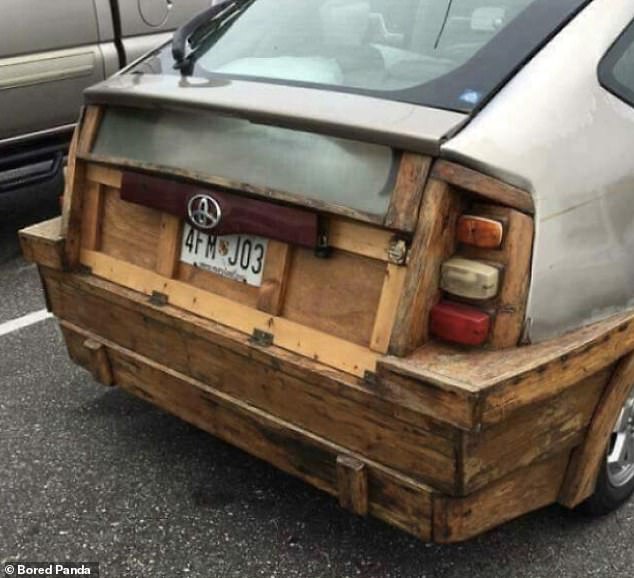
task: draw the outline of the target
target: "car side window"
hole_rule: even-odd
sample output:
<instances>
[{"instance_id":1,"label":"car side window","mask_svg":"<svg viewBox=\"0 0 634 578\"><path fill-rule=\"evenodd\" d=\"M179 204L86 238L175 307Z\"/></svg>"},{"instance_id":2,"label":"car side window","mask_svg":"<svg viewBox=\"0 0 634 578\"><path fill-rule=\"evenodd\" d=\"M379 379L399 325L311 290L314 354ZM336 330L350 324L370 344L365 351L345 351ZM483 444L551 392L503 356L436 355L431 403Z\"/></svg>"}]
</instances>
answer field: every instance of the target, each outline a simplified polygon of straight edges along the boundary
<instances>
[{"instance_id":1,"label":"car side window","mask_svg":"<svg viewBox=\"0 0 634 578\"><path fill-rule=\"evenodd\" d=\"M634 106L634 22L628 26L608 52L603 59L599 67L599 78L602 85L608 90L632 106Z\"/></svg>"}]
</instances>

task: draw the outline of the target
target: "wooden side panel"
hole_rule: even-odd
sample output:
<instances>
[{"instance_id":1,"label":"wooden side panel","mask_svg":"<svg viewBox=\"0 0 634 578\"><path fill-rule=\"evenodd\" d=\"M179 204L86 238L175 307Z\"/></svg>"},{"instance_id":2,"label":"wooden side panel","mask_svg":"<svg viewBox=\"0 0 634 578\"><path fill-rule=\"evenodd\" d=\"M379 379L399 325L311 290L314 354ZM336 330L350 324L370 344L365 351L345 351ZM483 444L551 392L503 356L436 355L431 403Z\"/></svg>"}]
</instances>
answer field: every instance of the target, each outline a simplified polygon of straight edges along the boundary
<instances>
[{"instance_id":1,"label":"wooden side panel","mask_svg":"<svg viewBox=\"0 0 634 578\"><path fill-rule=\"evenodd\" d=\"M477 412L468 429L486 427L506 420L523 407L549 399L576 385L582 380L606 368L634 349L634 315L630 312L624 312L547 342L500 351L469 351L438 342L429 342L405 359L393 357L381 359L377 372L389 382L394 374L413 392L422 384L429 384L435 390L452 393L459 396Z\"/></svg>"},{"instance_id":2,"label":"wooden side panel","mask_svg":"<svg viewBox=\"0 0 634 578\"><path fill-rule=\"evenodd\" d=\"M528 406L501 423L478 433L465 433L463 452L463 494L469 494L516 470L572 448L579 444L590 421L595 407L611 374L611 369L607 368L595 375L587 378L558 396L541 403Z\"/></svg>"},{"instance_id":3,"label":"wooden side panel","mask_svg":"<svg viewBox=\"0 0 634 578\"><path fill-rule=\"evenodd\" d=\"M428 337L429 312L440 298L439 279L441 263L455 251L455 228L461 205L460 197L445 183L431 178L424 193L417 230L410 253L409 266L390 344L390 352L399 356L406 356L423 343Z\"/></svg>"},{"instance_id":4,"label":"wooden side panel","mask_svg":"<svg viewBox=\"0 0 634 578\"><path fill-rule=\"evenodd\" d=\"M433 507L434 528L433 533L434 541L441 543L451 543L467 540L501 524L555 502L564 476L569 454L566 452L519 470L471 495L461 498L435 497Z\"/></svg>"},{"instance_id":5,"label":"wooden side panel","mask_svg":"<svg viewBox=\"0 0 634 578\"><path fill-rule=\"evenodd\" d=\"M115 381L119 386L218 437L333 495L339 494L337 474L337 457L349 453L344 448L271 415L188 377L110 343L106 343ZM425 540L431 538L431 492L429 488L378 464L365 460L362 456L354 455L354 459L362 464L367 477L367 511ZM81 346L82 335L65 326L65 334L70 350ZM80 353L74 358L83 359Z\"/></svg>"},{"instance_id":6,"label":"wooden side panel","mask_svg":"<svg viewBox=\"0 0 634 578\"><path fill-rule=\"evenodd\" d=\"M379 261L335 251L329 259L316 259L312 252L305 249L298 248L293 252L282 315L290 320L367 347L370 342L376 313L379 303L384 280L385 264Z\"/></svg>"},{"instance_id":7,"label":"wooden side panel","mask_svg":"<svg viewBox=\"0 0 634 578\"><path fill-rule=\"evenodd\" d=\"M630 354L621 360L616 369L596 408L589 430L581 446L573 453L559 497L559 503L569 507L574 507L578 505L591 495L594 491L597 479L613 429L622 407L630 393L634 383L634 354Z\"/></svg>"},{"instance_id":8,"label":"wooden side panel","mask_svg":"<svg viewBox=\"0 0 634 578\"><path fill-rule=\"evenodd\" d=\"M107 255L146 269L154 270L157 265L157 249L161 235L161 212L121 201L118 190L106 187L104 191L104 204L101 237L101 250Z\"/></svg>"},{"instance_id":9,"label":"wooden side panel","mask_svg":"<svg viewBox=\"0 0 634 578\"><path fill-rule=\"evenodd\" d=\"M57 270L64 270L65 266L64 239L62 235L62 217L55 218L23 229L19 232L19 236L22 252L24 256L28 261Z\"/></svg>"}]
</instances>

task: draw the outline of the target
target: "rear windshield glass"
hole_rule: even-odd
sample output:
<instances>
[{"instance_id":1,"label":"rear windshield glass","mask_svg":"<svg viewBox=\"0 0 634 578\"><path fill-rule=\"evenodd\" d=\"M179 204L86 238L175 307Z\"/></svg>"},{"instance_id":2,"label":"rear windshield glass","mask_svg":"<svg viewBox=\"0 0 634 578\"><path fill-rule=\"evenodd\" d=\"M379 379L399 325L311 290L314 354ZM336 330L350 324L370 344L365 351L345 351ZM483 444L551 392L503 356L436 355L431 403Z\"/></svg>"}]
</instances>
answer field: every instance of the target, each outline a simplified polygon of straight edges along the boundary
<instances>
[{"instance_id":1,"label":"rear windshield glass","mask_svg":"<svg viewBox=\"0 0 634 578\"><path fill-rule=\"evenodd\" d=\"M360 93L442 108L469 112L483 101L538 49L589 0L236 0L200 28L190 45L194 76L242 78ZM136 71L158 72L176 74L169 45L151 60L139 66Z\"/></svg>"}]
</instances>

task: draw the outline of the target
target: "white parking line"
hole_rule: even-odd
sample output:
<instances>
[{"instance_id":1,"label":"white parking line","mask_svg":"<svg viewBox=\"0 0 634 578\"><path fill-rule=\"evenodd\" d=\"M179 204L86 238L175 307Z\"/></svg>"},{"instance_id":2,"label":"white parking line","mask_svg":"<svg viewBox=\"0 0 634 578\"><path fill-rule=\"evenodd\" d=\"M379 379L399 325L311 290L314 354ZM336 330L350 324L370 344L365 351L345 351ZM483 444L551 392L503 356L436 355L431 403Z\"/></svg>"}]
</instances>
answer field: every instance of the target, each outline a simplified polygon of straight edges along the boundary
<instances>
[{"instance_id":1,"label":"white parking line","mask_svg":"<svg viewBox=\"0 0 634 578\"><path fill-rule=\"evenodd\" d=\"M52 314L45 309L36 311L15 319L0 324L0 337L31 325L35 324L52 317Z\"/></svg>"}]
</instances>

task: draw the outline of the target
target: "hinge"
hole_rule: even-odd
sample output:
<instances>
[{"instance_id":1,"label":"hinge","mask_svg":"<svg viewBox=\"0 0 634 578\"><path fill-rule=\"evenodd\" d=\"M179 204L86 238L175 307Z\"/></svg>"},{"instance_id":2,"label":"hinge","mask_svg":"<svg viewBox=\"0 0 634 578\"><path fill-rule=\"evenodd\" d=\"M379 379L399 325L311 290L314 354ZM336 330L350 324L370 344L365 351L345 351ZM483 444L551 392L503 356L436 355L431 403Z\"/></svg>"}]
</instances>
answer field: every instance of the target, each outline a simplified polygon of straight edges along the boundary
<instances>
[{"instance_id":1,"label":"hinge","mask_svg":"<svg viewBox=\"0 0 634 578\"><path fill-rule=\"evenodd\" d=\"M271 333L258 329L254 329L253 333L250 339L250 343L263 347L267 347L272 346L274 341L274 337Z\"/></svg>"},{"instance_id":2,"label":"hinge","mask_svg":"<svg viewBox=\"0 0 634 578\"><path fill-rule=\"evenodd\" d=\"M168 304L168 296L165 294L154 290L149 298L149 302L153 305L160 307L164 306Z\"/></svg>"},{"instance_id":3,"label":"hinge","mask_svg":"<svg viewBox=\"0 0 634 578\"><path fill-rule=\"evenodd\" d=\"M389 262L398 265L402 265L406 264L408 255L408 245L406 241L395 236L390 242L388 250L388 258Z\"/></svg>"}]
</instances>

